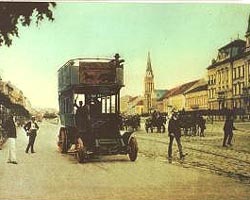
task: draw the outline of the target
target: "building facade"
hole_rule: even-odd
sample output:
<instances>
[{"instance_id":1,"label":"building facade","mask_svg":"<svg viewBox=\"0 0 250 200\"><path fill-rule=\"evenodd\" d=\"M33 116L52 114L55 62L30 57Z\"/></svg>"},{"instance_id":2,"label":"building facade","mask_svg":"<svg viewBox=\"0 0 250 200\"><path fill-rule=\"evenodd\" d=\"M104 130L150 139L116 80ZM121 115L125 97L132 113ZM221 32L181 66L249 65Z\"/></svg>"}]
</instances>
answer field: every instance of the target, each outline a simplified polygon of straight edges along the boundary
<instances>
[{"instance_id":1,"label":"building facade","mask_svg":"<svg viewBox=\"0 0 250 200\"><path fill-rule=\"evenodd\" d=\"M165 112L170 113L171 113L173 109L179 111L185 109L186 101L185 95L184 95L187 90L188 90L200 80L196 80L178 86L169 90L166 94L163 100L164 110Z\"/></svg>"},{"instance_id":2,"label":"building facade","mask_svg":"<svg viewBox=\"0 0 250 200\"><path fill-rule=\"evenodd\" d=\"M220 110L226 108L230 109L243 110L249 113L250 109L250 49L250 18L249 16L247 32L245 36L247 40L237 39L233 41L218 49L218 53L217 58L212 60L212 64L207 68L208 80L208 108L212 110Z\"/></svg>"},{"instance_id":3,"label":"building facade","mask_svg":"<svg viewBox=\"0 0 250 200\"><path fill-rule=\"evenodd\" d=\"M130 115L141 114L142 114L143 110L143 105L141 105L143 101L143 97L141 96L134 96L136 97L131 97L128 101L128 106L126 114Z\"/></svg>"},{"instance_id":4,"label":"building facade","mask_svg":"<svg viewBox=\"0 0 250 200\"><path fill-rule=\"evenodd\" d=\"M208 85L206 80L205 79L201 79L200 81L184 93L185 99L185 110L188 111L203 110L207 110L208 108L208 91L207 89Z\"/></svg>"},{"instance_id":5,"label":"building facade","mask_svg":"<svg viewBox=\"0 0 250 200\"><path fill-rule=\"evenodd\" d=\"M133 97L129 95L124 95L126 96L122 96L120 99L120 112L124 114L125 114L129 111L128 110L129 105L128 104L129 100Z\"/></svg>"}]
</instances>

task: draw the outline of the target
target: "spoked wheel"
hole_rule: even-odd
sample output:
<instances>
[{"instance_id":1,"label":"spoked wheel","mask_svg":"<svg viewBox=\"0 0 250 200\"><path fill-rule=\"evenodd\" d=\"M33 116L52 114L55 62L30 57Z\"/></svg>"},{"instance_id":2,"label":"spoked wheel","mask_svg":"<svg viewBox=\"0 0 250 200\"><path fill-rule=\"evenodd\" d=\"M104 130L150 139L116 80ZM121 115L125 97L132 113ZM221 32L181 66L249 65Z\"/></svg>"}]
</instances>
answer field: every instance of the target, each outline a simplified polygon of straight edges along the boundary
<instances>
[{"instance_id":1,"label":"spoked wheel","mask_svg":"<svg viewBox=\"0 0 250 200\"><path fill-rule=\"evenodd\" d=\"M135 161L137 159L138 149L138 145L135 137L131 138L128 145L129 149L129 154L128 152L129 158L131 161Z\"/></svg>"},{"instance_id":2,"label":"spoked wheel","mask_svg":"<svg viewBox=\"0 0 250 200\"><path fill-rule=\"evenodd\" d=\"M85 147L84 147L80 149L79 149L76 155L77 159L79 163L85 163L86 162L88 158L87 151Z\"/></svg>"},{"instance_id":3,"label":"spoked wheel","mask_svg":"<svg viewBox=\"0 0 250 200\"><path fill-rule=\"evenodd\" d=\"M67 139L66 128L62 127L61 127L59 132L58 139L58 143L59 151L62 153L66 153L67 151Z\"/></svg>"}]
</instances>

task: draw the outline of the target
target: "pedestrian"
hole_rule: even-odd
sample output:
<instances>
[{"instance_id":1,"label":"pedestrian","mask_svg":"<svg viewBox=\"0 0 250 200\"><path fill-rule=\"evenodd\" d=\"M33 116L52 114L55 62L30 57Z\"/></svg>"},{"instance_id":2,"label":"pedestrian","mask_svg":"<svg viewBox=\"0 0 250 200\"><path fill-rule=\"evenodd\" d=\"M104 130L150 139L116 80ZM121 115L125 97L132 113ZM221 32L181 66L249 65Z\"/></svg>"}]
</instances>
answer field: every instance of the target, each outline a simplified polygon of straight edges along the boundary
<instances>
[{"instance_id":1,"label":"pedestrian","mask_svg":"<svg viewBox=\"0 0 250 200\"><path fill-rule=\"evenodd\" d=\"M206 121L203 117L203 116L200 115L198 118L198 125L200 128L200 137L205 137L204 131L206 128Z\"/></svg>"},{"instance_id":2,"label":"pedestrian","mask_svg":"<svg viewBox=\"0 0 250 200\"><path fill-rule=\"evenodd\" d=\"M168 159L171 164L172 160L172 148L174 138L176 140L179 152L180 158L182 160L184 159L185 155L183 154L181 142L181 131L180 122L178 118L178 113L174 111L169 121L168 128L168 132L170 140L169 142L168 151Z\"/></svg>"},{"instance_id":3,"label":"pedestrian","mask_svg":"<svg viewBox=\"0 0 250 200\"><path fill-rule=\"evenodd\" d=\"M17 163L16 154L16 137L17 139L16 128L15 123L13 118L13 114L10 114L10 115L7 119L3 124L3 127L7 133L8 141L8 159L7 163L15 164L19 164Z\"/></svg>"},{"instance_id":4,"label":"pedestrian","mask_svg":"<svg viewBox=\"0 0 250 200\"><path fill-rule=\"evenodd\" d=\"M226 147L228 146L226 145L232 146L233 130L236 130L233 123L234 123L233 120L234 122L233 115L231 114L227 114L223 129L224 130L224 134L223 145L221 146Z\"/></svg>"},{"instance_id":5,"label":"pedestrian","mask_svg":"<svg viewBox=\"0 0 250 200\"><path fill-rule=\"evenodd\" d=\"M30 148L31 148L31 153L35 153L34 149L34 145L37 134L37 132L39 128L35 119L35 116L32 116L30 121L29 121L24 125L24 129L27 134L28 138L29 136L29 141L27 146L25 152L28 153Z\"/></svg>"}]
</instances>

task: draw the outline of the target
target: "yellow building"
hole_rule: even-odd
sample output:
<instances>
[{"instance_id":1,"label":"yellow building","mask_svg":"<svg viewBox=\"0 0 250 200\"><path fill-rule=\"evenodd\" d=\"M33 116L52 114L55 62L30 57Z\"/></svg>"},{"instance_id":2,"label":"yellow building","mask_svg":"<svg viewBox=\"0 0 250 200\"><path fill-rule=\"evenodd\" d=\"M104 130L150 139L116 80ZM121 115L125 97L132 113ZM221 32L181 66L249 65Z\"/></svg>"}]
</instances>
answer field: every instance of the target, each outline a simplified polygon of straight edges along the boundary
<instances>
[{"instance_id":1,"label":"yellow building","mask_svg":"<svg viewBox=\"0 0 250 200\"><path fill-rule=\"evenodd\" d=\"M202 79L200 81L195 84L195 85L185 92L184 91L185 99L185 109L186 111L203 110L207 110L208 108L208 91L207 89L208 85L206 80Z\"/></svg>"},{"instance_id":2,"label":"yellow building","mask_svg":"<svg viewBox=\"0 0 250 200\"><path fill-rule=\"evenodd\" d=\"M134 96L136 97L131 97L128 102L128 108L126 114L130 115L141 114L143 111L143 97L141 96Z\"/></svg>"},{"instance_id":3,"label":"yellow building","mask_svg":"<svg viewBox=\"0 0 250 200\"><path fill-rule=\"evenodd\" d=\"M129 95L124 95L126 96L122 96L120 100L120 112L123 113L127 113L128 109L128 104L129 100L133 97Z\"/></svg>"},{"instance_id":4,"label":"yellow building","mask_svg":"<svg viewBox=\"0 0 250 200\"><path fill-rule=\"evenodd\" d=\"M246 35L246 41L241 39L237 39L233 41L218 49L218 54L217 58L212 60L212 64L207 68L208 80L208 108L218 110L225 108L234 109L240 109L249 112L250 104L250 77L249 79L250 71L250 18L249 18L247 31L245 37Z\"/></svg>"},{"instance_id":5,"label":"yellow building","mask_svg":"<svg viewBox=\"0 0 250 200\"><path fill-rule=\"evenodd\" d=\"M144 113L144 112L143 108L144 110L144 105L143 100L140 100L140 102L139 100L135 106L135 114L136 114L140 115Z\"/></svg>"},{"instance_id":6,"label":"yellow building","mask_svg":"<svg viewBox=\"0 0 250 200\"><path fill-rule=\"evenodd\" d=\"M200 80L195 80L181 85L169 90L165 96L163 100L164 110L165 112L170 113L171 113L173 109L177 110L181 110L185 109L186 101L184 93L189 89Z\"/></svg>"}]
</instances>

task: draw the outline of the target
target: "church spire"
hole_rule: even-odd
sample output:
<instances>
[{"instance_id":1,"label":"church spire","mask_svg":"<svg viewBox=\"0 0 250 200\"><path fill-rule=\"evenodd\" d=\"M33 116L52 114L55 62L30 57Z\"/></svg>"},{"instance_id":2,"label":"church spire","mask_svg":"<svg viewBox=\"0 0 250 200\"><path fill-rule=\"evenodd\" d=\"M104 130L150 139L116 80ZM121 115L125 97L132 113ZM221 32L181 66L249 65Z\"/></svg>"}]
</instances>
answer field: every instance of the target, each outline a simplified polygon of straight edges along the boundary
<instances>
[{"instance_id":1,"label":"church spire","mask_svg":"<svg viewBox=\"0 0 250 200\"><path fill-rule=\"evenodd\" d=\"M145 112L150 113L150 112L154 105L153 99L154 97L154 77L151 62L150 56L150 52L148 52L147 63L146 74L144 80L144 104Z\"/></svg>"},{"instance_id":2,"label":"church spire","mask_svg":"<svg viewBox=\"0 0 250 200\"><path fill-rule=\"evenodd\" d=\"M150 52L148 52L147 65L147 70L146 68L147 75L148 73L151 74L153 77L153 72L151 63Z\"/></svg>"}]
</instances>

